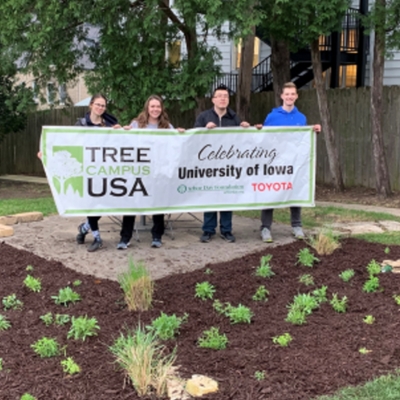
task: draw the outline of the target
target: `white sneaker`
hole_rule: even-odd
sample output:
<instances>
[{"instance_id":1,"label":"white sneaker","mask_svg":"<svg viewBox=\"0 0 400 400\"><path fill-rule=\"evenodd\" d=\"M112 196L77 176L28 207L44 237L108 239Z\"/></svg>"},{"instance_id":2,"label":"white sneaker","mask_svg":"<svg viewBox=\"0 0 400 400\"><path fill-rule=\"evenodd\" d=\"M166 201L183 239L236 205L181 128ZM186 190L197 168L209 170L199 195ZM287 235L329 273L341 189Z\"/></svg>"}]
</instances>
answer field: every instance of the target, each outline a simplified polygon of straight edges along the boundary
<instances>
[{"instance_id":1,"label":"white sneaker","mask_svg":"<svg viewBox=\"0 0 400 400\"><path fill-rule=\"evenodd\" d=\"M268 243L272 243L273 241L270 230L267 228L263 228L261 231L261 237L263 242Z\"/></svg>"},{"instance_id":2,"label":"white sneaker","mask_svg":"<svg viewBox=\"0 0 400 400\"><path fill-rule=\"evenodd\" d=\"M305 237L305 235L301 227L293 227L293 234L296 239L304 239Z\"/></svg>"}]
</instances>

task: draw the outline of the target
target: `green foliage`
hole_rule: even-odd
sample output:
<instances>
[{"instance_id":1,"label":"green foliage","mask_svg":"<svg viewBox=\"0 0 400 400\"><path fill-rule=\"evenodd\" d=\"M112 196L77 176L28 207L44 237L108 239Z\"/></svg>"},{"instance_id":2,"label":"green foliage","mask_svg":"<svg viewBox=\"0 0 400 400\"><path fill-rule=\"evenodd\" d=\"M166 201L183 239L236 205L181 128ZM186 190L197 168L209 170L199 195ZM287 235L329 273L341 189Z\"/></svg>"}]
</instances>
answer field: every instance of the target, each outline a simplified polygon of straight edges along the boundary
<instances>
[{"instance_id":1,"label":"green foliage","mask_svg":"<svg viewBox=\"0 0 400 400\"><path fill-rule=\"evenodd\" d=\"M339 275L339 277L345 282L347 282L354 277L355 273L356 272L352 269L349 269L342 271Z\"/></svg>"},{"instance_id":2,"label":"green foliage","mask_svg":"<svg viewBox=\"0 0 400 400\"><path fill-rule=\"evenodd\" d=\"M322 286L321 288L313 290L312 293L318 304L322 304L321 303L327 302L327 286Z\"/></svg>"},{"instance_id":3,"label":"green foliage","mask_svg":"<svg viewBox=\"0 0 400 400\"><path fill-rule=\"evenodd\" d=\"M12 294L7 296L6 296L2 299L2 303L5 311L6 310L12 309L15 310L21 310L23 306L23 302L17 298L16 294Z\"/></svg>"},{"instance_id":4,"label":"green foliage","mask_svg":"<svg viewBox=\"0 0 400 400\"><path fill-rule=\"evenodd\" d=\"M76 340L80 340L85 341L87 337L93 336L97 336L96 330L99 330L100 328L97 323L97 319L93 317L89 318L86 316L80 316L76 319L73 315L71 322L71 327L67 335L67 339L72 338Z\"/></svg>"},{"instance_id":5,"label":"green foliage","mask_svg":"<svg viewBox=\"0 0 400 400\"><path fill-rule=\"evenodd\" d=\"M254 376L257 381L261 381L265 379L265 371L255 371Z\"/></svg>"},{"instance_id":6,"label":"green foliage","mask_svg":"<svg viewBox=\"0 0 400 400\"><path fill-rule=\"evenodd\" d=\"M80 286L82 283L82 281L78 280L76 280L71 284L75 287Z\"/></svg>"},{"instance_id":7,"label":"green foliage","mask_svg":"<svg viewBox=\"0 0 400 400\"><path fill-rule=\"evenodd\" d=\"M27 273L28 272L32 272L34 269L32 265L28 265L26 268Z\"/></svg>"},{"instance_id":8,"label":"green foliage","mask_svg":"<svg viewBox=\"0 0 400 400\"><path fill-rule=\"evenodd\" d=\"M260 265L256 270L255 275L261 277L266 278L266 277L270 278L276 274L272 271L269 261L272 259L272 255L265 255L267 256L262 256L260 261Z\"/></svg>"},{"instance_id":9,"label":"green foliage","mask_svg":"<svg viewBox=\"0 0 400 400\"><path fill-rule=\"evenodd\" d=\"M6 319L6 317L0 314L0 331L6 330L10 328L11 327L11 323Z\"/></svg>"},{"instance_id":10,"label":"green foliage","mask_svg":"<svg viewBox=\"0 0 400 400\"><path fill-rule=\"evenodd\" d=\"M367 324L373 324L375 322L375 318L371 315L368 315L364 317L363 322Z\"/></svg>"},{"instance_id":11,"label":"green foliage","mask_svg":"<svg viewBox=\"0 0 400 400\"><path fill-rule=\"evenodd\" d=\"M26 393L22 395L20 399L21 400L36 400L36 397L33 396L28 393Z\"/></svg>"},{"instance_id":12,"label":"green foliage","mask_svg":"<svg viewBox=\"0 0 400 400\"><path fill-rule=\"evenodd\" d=\"M345 313L347 309L347 297L345 296L343 296L341 300L335 292L330 302L330 303L335 311L339 313Z\"/></svg>"},{"instance_id":13,"label":"green foliage","mask_svg":"<svg viewBox=\"0 0 400 400\"><path fill-rule=\"evenodd\" d=\"M0 358L0 371L2 371L4 367L3 364L3 360L4 359Z\"/></svg>"},{"instance_id":14,"label":"green foliage","mask_svg":"<svg viewBox=\"0 0 400 400\"><path fill-rule=\"evenodd\" d=\"M70 302L71 303L74 303L81 300L81 296L69 287L64 287L66 288L59 289L59 292L57 296L53 296L50 298L54 299L54 300L57 305L61 305L68 306Z\"/></svg>"},{"instance_id":15,"label":"green foliage","mask_svg":"<svg viewBox=\"0 0 400 400\"><path fill-rule=\"evenodd\" d=\"M299 282L307 286L315 285L314 284L314 279L312 275L308 274L304 274L299 277Z\"/></svg>"},{"instance_id":16,"label":"green foliage","mask_svg":"<svg viewBox=\"0 0 400 400\"><path fill-rule=\"evenodd\" d=\"M361 354L367 354L371 352L371 350L366 349L368 348L362 347L364 348L360 348L359 351Z\"/></svg>"},{"instance_id":17,"label":"green foliage","mask_svg":"<svg viewBox=\"0 0 400 400\"><path fill-rule=\"evenodd\" d=\"M64 325L70 321L70 316L67 314L56 314L55 317L55 324L60 326L63 325Z\"/></svg>"},{"instance_id":18,"label":"green foliage","mask_svg":"<svg viewBox=\"0 0 400 400\"><path fill-rule=\"evenodd\" d=\"M80 372L80 368L78 364L74 361L72 357L68 357L60 362L62 366L63 370L63 372L69 375L73 375Z\"/></svg>"},{"instance_id":19,"label":"green foliage","mask_svg":"<svg viewBox=\"0 0 400 400\"><path fill-rule=\"evenodd\" d=\"M43 337L33 344L31 346L36 354L37 354L42 358L48 358L56 356L59 354L59 346L56 340L56 339L51 338Z\"/></svg>"},{"instance_id":20,"label":"green foliage","mask_svg":"<svg viewBox=\"0 0 400 400\"><path fill-rule=\"evenodd\" d=\"M198 346L202 348L208 348L216 350L220 350L225 349L228 343L228 339L226 335L219 333L219 328L211 327L210 329L203 332L201 337L198 340Z\"/></svg>"},{"instance_id":21,"label":"green foliage","mask_svg":"<svg viewBox=\"0 0 400 400\"><path fill-rule=\"evenodd\" d=\"M387 254L391 253L390 252L390 248L388 247L387 247L384 249L384 253Z\"/></svg>"},{"instance_id":22,"label":"green foliage","mask_svg":"<svg viewBox=\"0 0 400 400\"><path fill-rule=\"evenodd\" d=\"M397 294L393 295L393 299L394 299L397 305L400 305L400 295L395 295Z\"/></svg>"},{"instance_id":23,"label":"green foliage","mask_svg":"<svg viewBox=\"0 0 400 400\"><path fill-rule=\"evenodd\" d=\"M277 336L273 337L272 339L274 344L278 344L282 347L287 347L293 339L289 333L284 333L284 334Z\"/></svg>"},{"instance_id":24,"label":"green foliage","mask_svg":"<svg viewBox=\"0 0 400 400\"><path fill-rule=\"evenodd\" d=\"M314 267L313 266L315 262L319 262L319 259L314 256L310 251L309 248L305 248L300 250L297 256L298 260L298 264L299 263L304 266L310 267Z\"/></svg>"},{"instance_id":25,"label":"green foliage","mask_svg":"<svg viewBox=\"0 0 400 400\"><path fill-rule=\"evenodd\" d=\"M306 317L311 314L314 309L318 308L320 301L318 301L316 297L308 293L309 294L300 294L295 296L293 302L287 306L289 309L288 314L285 320L293 324L297 325L301 325L306 323ZM324 295L324 291L327 291L325 286L317 290L317 292L321 297Z\"/></svg>"},{"instance_id":26,"label":"green foliage","mask_svg":"<svg viewBox=\"0 0 400 400\"><path fill-rule=\"evenodd\" d=\"M381 267L379 263L378 263L374 260L372 260L367 266L367 270L370 276L373 276L379 274L381 271Z\"/></svg>"},{"instance_id":27,"label":"green foliage","mask_svg":"<svg viewBox=\"0 0 400 400\"><path fill-rule=\"evenodd\" d=\"M53 322L53 316L51 312L49 312L39 317L44 323L46 326L50 326Z\"/></svg>"},{"instance_id":28,"label":"green foliage","mask_svg":"<svg viewBox=\"0 0 400 400\"><path fill-rule=\"evenodd\" d=\"M197 297L203 300L212 299L215 292L215 289L213 285L206 281L200 283L196 283L195 292L195 297Z\"/></svg>"},{"instance_id":29,"label":"green foliage","mask_svg":"<svg viewBox=\"0 0 400 400\"><path fill-rule=\"evenodd\" d=\"M228 302L223 305L219 300L215 300L213 304L213 308L220 314L227 316L230 320L231 324L242 323L251 323L251 319L253 315L252 311L247 307L240 304L236 307L234 307Z\"/></svg>"},{"instance_id":30,"label":"green foliage","mask_svg":"<svg viewBox=\"0 0 400 400\"><path fill-rule=\"evenodd\" d=\"M41 288L41 280L38 278L34 278L33 276L29 275L27 275L27 276L23 282L25 286L34 292L40 292Z\"/></svg>"},{"instance_id":31,"label":"green foliage","mask_svg":"<svg viewBox=\"0 0 400 400\"><path fill-rule=\"evenodd\" d=\"M269 295L269 291L266 289L264 285L260 285L257 289L255 293L252 297L253 300L256 301L266 301L268 300L267 296Z\"/></svg>"},{"instance_id":32,"label":"green foliage","mask_svg":"<svg viewBox=\"0 0 400 400\"><path fill-rule=\"evenodd\" d=\"M379 288L379 278L374 276L370 276L370 278L364 283L363 287L363 291L369 293L376 292Z\"/></svg>"},{"instance_id":33,"label":"green foliage","mask_svg":"<svg viewBox=\"0 0 400 400\"><path fill-rule=\"evenodd\" d=\"M188 318L188 314L186 314L182 317L178 317L174 314L169 316L161 311L161 315L159 317L152 321L151 325L147 327L150 331L154 331L160 339L165 340L173 339L178 332L180 327L182 323L186 322Z\"/></svg>"}]
</instances>

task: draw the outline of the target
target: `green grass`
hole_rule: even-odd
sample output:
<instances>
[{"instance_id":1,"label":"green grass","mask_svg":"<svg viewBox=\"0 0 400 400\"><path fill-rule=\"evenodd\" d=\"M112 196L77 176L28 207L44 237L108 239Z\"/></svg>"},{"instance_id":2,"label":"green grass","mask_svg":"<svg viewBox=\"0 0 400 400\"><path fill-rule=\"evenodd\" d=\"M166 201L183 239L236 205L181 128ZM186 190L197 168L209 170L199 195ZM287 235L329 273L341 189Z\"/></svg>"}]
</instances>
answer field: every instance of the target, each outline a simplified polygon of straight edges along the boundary
<instances>
[{"instance_id":1,"label":"green grass","mask_svg":"<svg viewBox=\"0 0 400 400\"><path fill-rule=\"evenodd\" d=\"M313 400L398 400L400 397L400 370L395 372L395 373L379 377L372 381L368 382L364 385L360 386L341 389L335 394L330 396L325 396L319 397Z\"/></svg>"},{"instance_id":2,"label":"green grass","mask_svg":"<svg viewBox=\"0 0 400 400\"><path fill-rule=\"evenodd\" d=\"M26 199L8 199L0 201L0 215L10 215L20 213L36 211L41 212L46 216L53 214L57 214L57 210L54 202L52 197L44 197L46 198Z\"/></svg>"},{"instance_id":3,"label":"green grass","mask_svg":"<svg viewBox=\"0 0 400 400\"><path fill-rule=\"evenodd\" d=\"M394 232L375 233L371 233L355 235L353 236L355 237L369 242L378 243L390 246L391 245L400 245L400 232L396 231L392 231ZM391 257L386 257L389 258Z\"/></svg>"}]
</instances>

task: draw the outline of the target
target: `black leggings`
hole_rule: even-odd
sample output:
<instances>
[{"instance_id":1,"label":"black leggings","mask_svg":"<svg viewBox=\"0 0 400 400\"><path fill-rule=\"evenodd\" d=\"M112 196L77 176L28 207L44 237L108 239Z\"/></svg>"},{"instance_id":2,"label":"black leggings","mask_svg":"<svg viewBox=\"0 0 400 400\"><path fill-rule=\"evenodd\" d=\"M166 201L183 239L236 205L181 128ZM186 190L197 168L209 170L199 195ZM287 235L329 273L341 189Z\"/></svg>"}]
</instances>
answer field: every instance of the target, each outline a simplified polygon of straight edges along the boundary
<instances>
[{"instance_id":1,"label":"black leggings","mask_svg":"<svg viewBox=\"0 0 400 400\"><path fill-rule=\"evenodd\" d=\"M90 226L91 231L98 231L99 229L98 222L101 217L96 217L90 216L92 217L88 217L88 222Z\"/></svg>"},{"instance_id":2,"label":"black leggings","mask_svg":"<svg viewBox=\"0 0 400 400\"><path fill-rule=\"evenodd\" d=\"M134 226L135 220L135 216L124 216L122 222L122 228L120 233L122 242L128 243L132 237ZM164 220L164 214L158 214L152 216L153 224L151 231L153 239L160 239L164 233L165 229Z\"/></svg>"}]
</instances>

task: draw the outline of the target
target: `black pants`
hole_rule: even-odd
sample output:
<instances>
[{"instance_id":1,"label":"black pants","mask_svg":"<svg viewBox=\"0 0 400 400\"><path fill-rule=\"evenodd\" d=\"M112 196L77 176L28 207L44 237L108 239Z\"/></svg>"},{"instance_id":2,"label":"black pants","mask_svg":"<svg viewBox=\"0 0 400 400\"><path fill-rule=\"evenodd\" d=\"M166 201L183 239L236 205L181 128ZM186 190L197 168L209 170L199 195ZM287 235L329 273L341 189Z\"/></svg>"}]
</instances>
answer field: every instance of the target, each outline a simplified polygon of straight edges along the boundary
<instances>
[{"instance_id":1,"label":"black pants","mask_svg":"<svg viewBox=\"0 0 400 400\"><path fill-rule=\"evenodd\" d=\"M133 232L135 220L135 216L124 216L122 222L122 228L120 233L121 237L121 241L127 243L131 240ZM152 216L153 224L151 231L153 239L160 239L160 241L165 229L164 220L164 214L158 214Z\"/></svg>"},{"instance_id":2,"label":"black pants","mask_svg":"<svg viewBox=\"0 0 400 400\"><path fill-rule=\"evenodd\" d=\"M88 222L90 226L91 231L98 231L99 229L98 222L101 217L95 217L92 216L88 217Z\"/></svg>"}]
</instances>

